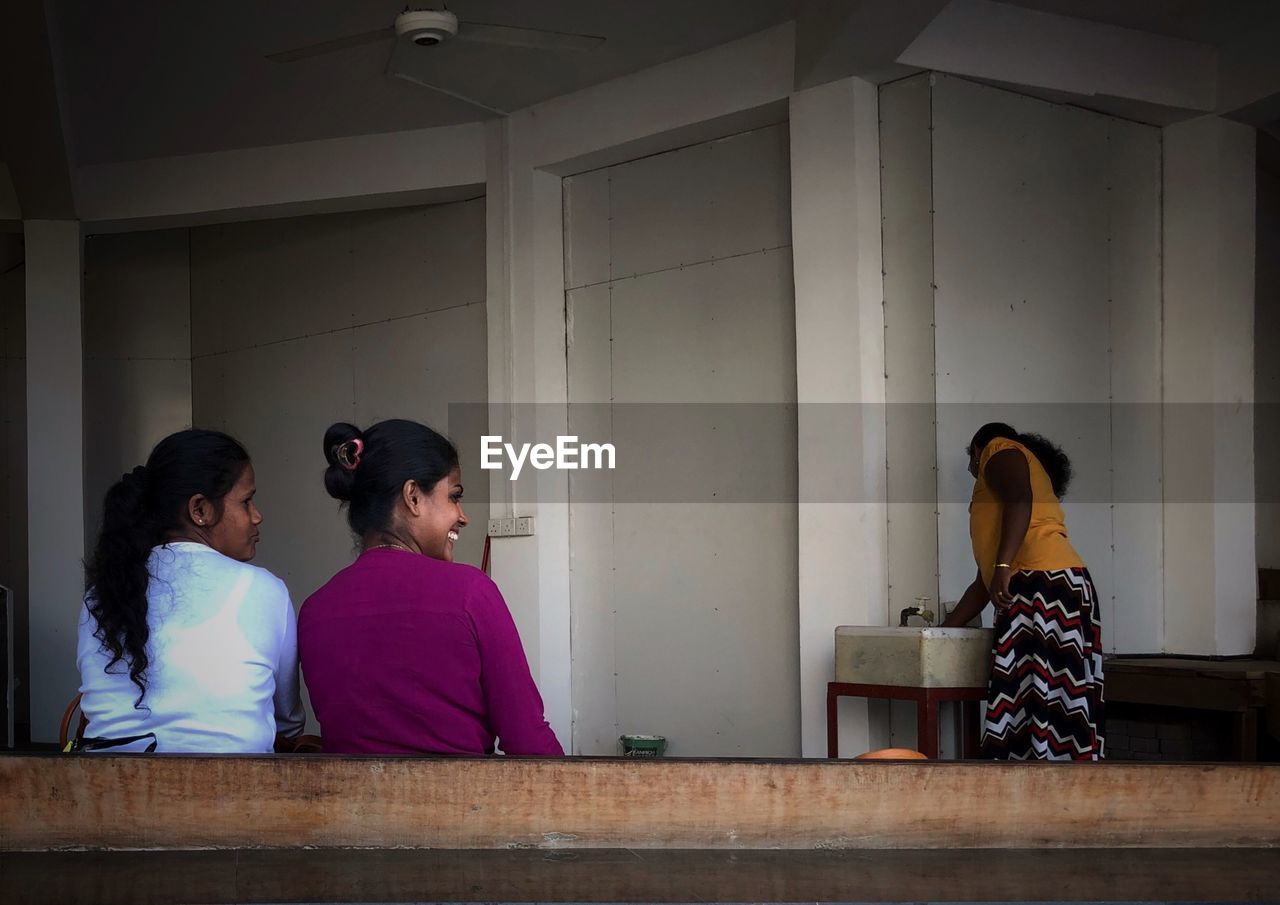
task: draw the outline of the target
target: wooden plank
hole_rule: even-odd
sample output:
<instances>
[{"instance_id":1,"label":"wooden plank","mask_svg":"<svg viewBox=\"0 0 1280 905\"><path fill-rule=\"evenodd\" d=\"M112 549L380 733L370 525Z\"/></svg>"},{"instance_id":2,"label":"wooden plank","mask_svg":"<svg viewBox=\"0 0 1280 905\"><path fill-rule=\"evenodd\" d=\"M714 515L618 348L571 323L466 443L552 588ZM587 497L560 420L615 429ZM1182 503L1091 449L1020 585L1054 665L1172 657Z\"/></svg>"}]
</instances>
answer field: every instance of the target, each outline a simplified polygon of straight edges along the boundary
<instances>
[{"instance_id":1,"label":"wooden plank","mask_svg":"<svg viewBox=\"0 0 1280 905\"><path fill-rule=\"evenodd\" d=\"M10 905L78 905L158 905L177 902L228 903L246 901L236 895L239 884L236 869L239 853L234 851L174 852L135 853L115 852L0 853L0 901Z\"/></svg>"},{"instance_id":2,"label":"wooden plank","mask_svg":"<svg viewBox=\"0 0 1280 905\"><path fill-rule=\"evenodd\" d=\"M1280 846L1280 766L1241 765L912 763L720 760L351 758L305 755L271 757L0 755L0 850L344 847L482 849L815 849Z\"/></svg>"},{"instance_id":3,"label":"wooden plank","mask_svg":"<svg viewBox=\"0 0 1280 905\"><path fill-rule=\"evenodd\" d=\"M276 850L201 852L82 852L0 853L0 900L9 905L144 905L148 903L500 901L597 902L782 901L1062 901L1273 901L1275 877L1280 874L1280 850L1003 850L995 870L991 858L969 851L856 851L756 852L599 850L575 852L505 851L501 852L329 850Z\"/></svg>"},{"instance_id":4,"label":"wooden plank","mask_svg":"<svg viewBox=\"0 0 1280 905\"><path fill-rule=\"evenodd\" d=\"M1162 675L1175 674L1191 675L1212 678L1239 678L1260 679L1267 674L1280 672L1280 661L1268 659L1252 658L1212 660L1203 660L1169 657L1149 658L1110 658L1105 661L1106 670L1119 669L1135 672L1145 672Z\"/></svg>"},{"instance_id":5,"label":"wooden plank","mask_svg":"<svg viewBox=\"0 0 1280 905\"><path fill-rule=\"evenodd\" d=\"M1105 670L1107 700L1112 702L1181 707L1236 712L1244 711L1251 706L1252 693L1250 680L1242 677L1214 678L1179 672L1114 667L1107 663Z\"/></svg>"}]
</instances>

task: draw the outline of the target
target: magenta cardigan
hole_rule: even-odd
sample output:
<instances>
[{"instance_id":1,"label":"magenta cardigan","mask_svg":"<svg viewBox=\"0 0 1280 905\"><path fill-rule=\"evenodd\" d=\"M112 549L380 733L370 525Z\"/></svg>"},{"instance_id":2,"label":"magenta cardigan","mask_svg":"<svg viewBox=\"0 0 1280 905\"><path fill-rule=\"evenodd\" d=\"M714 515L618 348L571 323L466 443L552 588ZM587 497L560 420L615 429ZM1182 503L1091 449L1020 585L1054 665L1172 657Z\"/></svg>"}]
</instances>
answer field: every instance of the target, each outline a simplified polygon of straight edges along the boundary
<instances>
[{"instance_id":1,"label":"magenta cardigan","mask_svg":"<svg viewBox=\"0 0 1280 905\"><path fill-rule=\"evenodd\" d=\"M468 565L444 562L392 547L367 551L304 601L298 621L298 649L313 711L319 722L325 753L492 755L496 743L508 755L563 755L563 750L544 717L542 701L530 672L514 621L495 583L481 571Z\"/></svg>"}]
</instances>

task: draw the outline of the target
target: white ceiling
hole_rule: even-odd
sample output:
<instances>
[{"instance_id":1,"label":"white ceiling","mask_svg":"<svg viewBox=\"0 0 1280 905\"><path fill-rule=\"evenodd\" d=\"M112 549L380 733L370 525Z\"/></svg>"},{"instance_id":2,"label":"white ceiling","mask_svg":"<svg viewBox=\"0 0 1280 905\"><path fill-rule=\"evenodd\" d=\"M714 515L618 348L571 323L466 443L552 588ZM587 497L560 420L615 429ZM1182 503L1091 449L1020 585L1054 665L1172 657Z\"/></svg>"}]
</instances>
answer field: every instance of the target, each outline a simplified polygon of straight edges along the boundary
<instances>
[{"instance_id":1,"label":"white ceiling","mask_svg":"<svg viewBox=\"0 0 1280 905\"><path fill-rule=\"evenodd\" d=\"M489 114L463 102L384 75L390 43L370 44L288 64L268 62L267 54L391 25L405 0L49 0L52 51L71 165L75 166L475 122ZM458 42L422 51L438 61L432 77L444 86L510 111L751 34L795 17L798 7L880 2L887 0L451 0L449 6L461 19L605 36L606 42L593 52L563 53ZM1280 25L1280 0L999 0L1006 4L1214 45L1224 52L1249 40L1271 48ZM1158 123L1168 112L1119 109L1110 112Z\"/></svg>"},{"instance_id":2,"label":"white ceiling","mask_svg":"<svg viewBox=\"0 0 1280 905\"><path fill-rule=\"evenodd\" d=\"M383 74L390 49L387 43L371 44L289 64L270 63L264 55L391 25L405 0L99 0L52 0L51 37L73 166L446 125L484 119L485 111ZM605 36L607 42L595 51L569 53L457 43L427 50L438 57L441 86L500 100L495 106L512 110L751 34L794 17L793 0L451 0L448 5L460 19Z\"/></svg>"}]
</instances>

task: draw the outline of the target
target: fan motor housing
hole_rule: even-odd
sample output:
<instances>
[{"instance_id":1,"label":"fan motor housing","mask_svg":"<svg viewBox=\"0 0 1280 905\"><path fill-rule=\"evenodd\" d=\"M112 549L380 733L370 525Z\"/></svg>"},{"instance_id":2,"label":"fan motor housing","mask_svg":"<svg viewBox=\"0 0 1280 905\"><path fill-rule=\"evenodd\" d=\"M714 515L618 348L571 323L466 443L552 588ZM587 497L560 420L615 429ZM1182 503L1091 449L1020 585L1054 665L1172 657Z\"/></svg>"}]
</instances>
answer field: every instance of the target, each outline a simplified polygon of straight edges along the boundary
<instances>
[{"instance_id":1,"label":"fan motor housing","mask_svg":"<svg viewBox=\"0 0 1280 905\"><path fill-rule=\"evenodd\" d=\"M458 18L450 11L418 10L407 10L397 16L395 23L397 38L407 38L418 46L431 46L444 42L458 33Z\"/></svg>"}]
</instances>

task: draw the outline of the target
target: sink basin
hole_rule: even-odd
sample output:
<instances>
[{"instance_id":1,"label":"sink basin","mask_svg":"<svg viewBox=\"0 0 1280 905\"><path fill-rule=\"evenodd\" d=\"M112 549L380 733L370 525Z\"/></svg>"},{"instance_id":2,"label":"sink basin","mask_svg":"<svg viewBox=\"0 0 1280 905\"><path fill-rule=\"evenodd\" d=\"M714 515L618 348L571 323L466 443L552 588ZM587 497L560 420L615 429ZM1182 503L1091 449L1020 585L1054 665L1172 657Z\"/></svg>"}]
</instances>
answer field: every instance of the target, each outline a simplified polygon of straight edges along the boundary
<instances>
[{"instance_id":1,"label":"sink basin","mask_svg":"<svg viewBox=\"0 0 1280 905\"><path fill-rule=\"evenodd\" d=\"M835 629L835 681L848 683L916 687L987 687L994 630L983 628L959 628L840 626Z\"/></svg>"}]
</instances>

